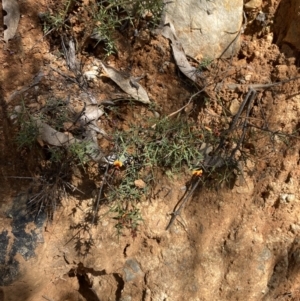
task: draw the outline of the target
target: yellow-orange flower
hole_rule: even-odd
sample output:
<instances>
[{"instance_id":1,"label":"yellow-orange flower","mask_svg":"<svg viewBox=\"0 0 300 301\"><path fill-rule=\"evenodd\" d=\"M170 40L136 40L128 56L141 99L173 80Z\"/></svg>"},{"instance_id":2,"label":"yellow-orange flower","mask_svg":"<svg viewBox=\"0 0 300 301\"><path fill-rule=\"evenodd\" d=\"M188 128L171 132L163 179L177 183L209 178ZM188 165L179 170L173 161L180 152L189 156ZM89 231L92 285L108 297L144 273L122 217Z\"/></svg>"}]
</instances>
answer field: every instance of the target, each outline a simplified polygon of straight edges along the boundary
<instances>
[{"instance_id":1,"label":"yellow-orange flower","mask_svg":"<svg viewBox=\"0 0 300 301\"><path fill-rule=\"evenodd\" d=\"M113 164L116 168L119 168L123 166L123 162L119 160L115 160Z\"/></svg>"},{"instance_id":2,"label":"yellow-orange flower","mask_svg":"<svg viewBox=\"0 0 300 301\"><path fill-rule=\"evenodd\" d=\"M201 169L199 170L194 170L192 171L192 175L195 176L199 177L202 176L203 172Z\"/></svg>"}]
</instances>

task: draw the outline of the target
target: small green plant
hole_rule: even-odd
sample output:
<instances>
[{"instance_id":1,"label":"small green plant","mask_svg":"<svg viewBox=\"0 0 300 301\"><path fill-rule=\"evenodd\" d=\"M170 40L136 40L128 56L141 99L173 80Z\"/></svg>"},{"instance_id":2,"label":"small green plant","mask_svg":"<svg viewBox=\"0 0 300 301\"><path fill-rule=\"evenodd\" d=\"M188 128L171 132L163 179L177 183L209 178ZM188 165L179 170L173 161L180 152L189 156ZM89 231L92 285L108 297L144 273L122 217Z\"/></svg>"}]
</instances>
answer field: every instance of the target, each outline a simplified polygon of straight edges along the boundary
<instances>
[{"instance_id":1,"label":"small green plant","mask_svg":"<svg viewBox=\"0 0 300 301\"><path fill-rule=\"evenodd\" d=\"M45 35L49 34L52 31L58 31L62 29L66 22L66 18L71 4L73 0L68 0L65 2L63 1L60 6L60 7L57 12L52 12L40 13L39 16L43 23L43 31Z\"/></svg>"},{"instance_id":2,"label":"small green plant","mask_svg":"<svg viewBox=\"0 0 300 301\"><path fill-rule=\"evenodd\" d=\"M172 120L164 119L157 123L155 128L152 132L152 138L145 148L148 164L151 166L159 166L172 170L170 171L179 172L185 164L190 170L195 161L196 160L200 160L202 156L199 150L202 143L201 134L203 132L198 130L192 125L182 119Z\"/></svg>"},{"instance_id":3,"label":"small green plant","mask_svg":"<svg viewBox=\"0 0 300 301\"><path fill-rule=\"evenodd\" d=\"M32 147L37 140L39 134L38 121L44 122L58 131L64 130L64 123L70 121L71 121L70 113L65 102L59 99L52 98L48 100L43 108L38 112L30 113L23 102L21 110L18 114L18 123L20 128L16 136L15 141L19 149L25 147ZM57 152L57 148L53 149L53 153Z\"/></svg>"},{"instance_id":4,"label":"small green plant","mask_svg":"<svg viewBox=\"0 0 300 301\"><path fill-rule=\"evenodd\" d=\"M21 128L17 135L15 140L17 144L19 149L26 147L31 148L34 144L35 143L39 133L38 125L34 119L30 119L26 121L25 121L21 124Z\"/></svg>"},{"instance_id":5,"label":"small green plant","mask_svg":"<svg viewBox=\"0 0 300 301\"><path fill-rule=\"evenodd\" d=\"M132 14L135 19L139 19L142 15L149 19L149 21L150 27L154 27L158 25L159 25L164 6L164 1L162 0L149 0L143 1L145 0L138 0L140 1L135 1L135 3L133 6ZM128 1L131 2L133 1Z\"/></svg>"},{"instance_id":6,"label":"small green plant","mask_svg":"<svg viewBox=\"0 0 300 301\"><path fill-rule=\"evenodd\" d=\"M59 163L63 161L66 157L65 149L64 149L60 147L52 146L48 148L48 149L50 156L50 162L55 163Z\"/></svg>"},{"instance_id":7,"label":"small green plant","mask_svg":"<svg viewBox=\"0 0 300 301\"><path fill-rule=\"evenodd\" d=\"M197 68L199 71L200 72L204 71L213 61L213 60L208 57L204 57L202 61L199 64Z\"/></svg>"},{"instance_id":8,"label":"small green plant","mask_svg":"<svg viewBox=\"0 0 300 301\"><path fill-rule=\"evenodd\" d=\"M112 206L110 211L116 214L117 215L113 218L118 221L116 222L118 223L114 226L116 227L118 236L122 234L122 232L125 228L130 230L131 235L134 239L137 235L137 233L138 227L143 220L141 216L140 210L134 206L130 209L122 207L122 203L118 202L113 206Z\"/></svg>"},{"instance_id":9,"label":"small green plant","mask_svg":"<svg viewBox=\"0 0 300 301\"><path fill-rule=\"evenodd\" d=\"M46 14L41 14L40 16L43 21L43 30L44 34L48 34L51 30L56 30L60 29L63 25L65 21L63 16L59 13L52 15L49 13L44 13Z\"/></svg>"},{"instance_id":10,"label":"small green plant","mask_svg":"<svg viewBox=\"0 0 300 301\"><path fill-rule=\"evenodd\" d=\"M162 119L156 123L155 127L150 126L146 129L138 128L134 125L127 133L118 133L117 143L122 150L125 150L134 157L138 157L141 162L140 164L145 167L149 167L152 169L158 167L162 168L166 170L170 170L175 173L180 171L184 165L191 169L195 161L201 159L200 147L203 142L202 137L201 139L203 131L195 128L194 126L183 119L172 120L168 119Z\"/></svg>"},{"instance_id":11,"label":"small green plant","mask_svg":"<svg viewBox=\"0 0 300 301\"><path fill-rule=\"evenodd\" d=\"M35 118L28 111L23 102L22 106L21 111L18 115L18 121L20 128L15 138L15 141L19 149L21 149L25 147L31 148L36 142L36 140L39 134L39 130L37 122Z\"/></svg>"},{"instance_id":12,"label":"small green plant","mask_svg":"<svg viewBox=\"0 0 300 301\"><path fill-rule=\"evenodd\" d=\"M72 159L76 162L83 167L84 167L85 164L90 161L91 155L93 154L94 150L90 141L82 141L80 142L76 142L69 145L67 149L70 154Z\"/></svg>"},{"instance_id":13,"label":"small green plant","mask_svg":"<svg viewBox=\"0 0 300 301\"><path fill-rule=\"evenodd\" d=\"M40 132L38 124L44 123L56 130L63 130L63 123L69 120L69 111L65 102L57 99L51 99L46 102L44 107L38 112L31 113L26 107L24 102L17 119L19 127L18 133L16 134L15 141L19 149L27 148L31 148L36 145L36 153L35 164L40 167L41 173L38 177L34 178L34 182L31 188L28 204L29 208L38 215L43 212L47 212L48 216L52 218L55 210L68 188L73 191L77 189L70 183L73 167L76 163L84 167L94 152L93 144L89 141L74 140L77 142L67 145L62 145L56 146L46 143L41 147L42 142L36 143Z\"/></svg>"},{"instance_id":14,"label":"small green plant","mask_svg":"<svg viewBox=\"0 0 300 301\"><path fill-rule=\"evenodd\" d=\"M115 153L117 158L114 163L115 167L114 171L109 183L106 188L105 196L112 205L111 211L118 214L115 218L118 221L116 227L119 235L124 228L131 228L133 234L135 233L141 219L139 211L136 209L135 204L148 196L151 190L151 186L155 181L155 172L158 168L164 170L166 174L171 175L182 172L184 167L192 169L193 164L202 158L200 147L203 142L201 137L204 137L203 131L197 129L191 124L182 118L174 120L166 118L156 122L154 126L143 127L131 126L127 132L120 132L116 133L115 144Z\"/></svg>"},{"instance_id":15,"label":"small green plant","mask_svg":"<svg viewBox=\"0 0 300 301\"><path fill-rule=\"evenodd\" d=\"M126 16L121 18L116 10L118 4L113 4L106 6L100 3L97 7L96 12L93 16L94 22L96 26L93 31L92 37L97 40L97 44L102 41L105 43L105 47L106 55L108 56L116 52L116 48L114 40L114 33L115 29L121 25L127 18Z\"/></svg>"}]
</instances>

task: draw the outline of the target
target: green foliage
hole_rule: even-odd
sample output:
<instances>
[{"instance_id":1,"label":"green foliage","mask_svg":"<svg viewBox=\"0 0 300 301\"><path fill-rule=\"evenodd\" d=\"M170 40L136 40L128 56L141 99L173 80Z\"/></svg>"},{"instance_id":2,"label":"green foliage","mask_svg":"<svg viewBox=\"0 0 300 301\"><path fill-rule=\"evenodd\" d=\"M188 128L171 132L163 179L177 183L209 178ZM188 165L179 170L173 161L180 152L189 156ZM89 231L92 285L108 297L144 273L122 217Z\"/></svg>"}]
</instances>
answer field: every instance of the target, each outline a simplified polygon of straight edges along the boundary
<instances>
[{"instance_id":1,"label":"green foliage","mask_svg":"<svg viewBox=\"0 0 300 301\"><path fill-rule=\"evenodd\" d=\"M133 1L135 2L133 6L132 14L134 18L139 18L145 14L151 17L149 22L152 27L159 25L164 6L164 4L163 0L139 0L137 1ZM131 3L133 2L131 1L127 1Z\"/></svg>"},{"instance_id":2,"label":"green foliage","mask_svg":"<svg viewBox=\"0 0 300 301\"><path fill-rule=\"evenodd\" d=\"M19 113L18 120L20 127L15 139L17 145L19 149L26 147L32 147L36 142L39 132L37 124L37 120L41 120L58 131L64 131L64 123L71 120L70 112L65 101L58 99L50 98L46 103L39 113L31 114L26 108L24 104L21 113ZM48 146L48 151L50 155L50 161L53 163L68 161L72 161L82 166L83 166L90 160L90 156L93 155L94 150L90 141L79 141L77 142L59 147L57 146Z\"/></svg>"},{"instance_id":3,"label":"green foliage","mask_svg":"<svg viewBox=\"0 0 300 301\"><path fill-rule=\"evenodd\" d=\"M17 135L15 140L17 145L19 149L26 147L31 148L35 143L38 136L39 131L38 128L36 121L33 119L29 119L29 120L22 122L21 128Z\"/></svg>"},{"instance_id":4,"label":"green foliage","mask_svg":"<svg viewBox=\"0 0 300 301\"><path fill-rule=\"evenodd\" d=\"M190 169L195 161L201 159L200 147L203 141L201 139L202 131L197 130L194 126L183 119L172 120L170 119L162 119L156 123L156 127L150 127L146 129L137 128L133 125L128 132L118 134L117 142L121 150L126 151L135 157L139 157L142 162L141 164L146 167L147 166L152 169L158 167L175 172L179 172L185 164Z\"/></svg>"},{"instance_id":5,"label":"green foliage","mask_svg":"<svg viewBox=\"0 0 300 301\"><path fill-rule=\"evenodd\" d=\"M200 132L195 129L192 124L189 123L182 119L171 121L167 119L163 119L162 121L158 122L151 134L151 139L147 144L146 150L147 160L151 166L161 166L177 172L181 170L183 165L187 165L187 167L191 169L193 163L201 158L201 155L199 151L202 142L200 138Z\"/></svg>"},{"instance_id":6,"label":"green foliage","mask_svg":"<svg viewBox=\"0 0 300 301\"><path fill-rule=\"evenodd\" d=\"M199 64L197 68L200 72L201 72L207 68L213 61L214 60L207 57L205 57Z\"/></svg>"},{"instance_id":7,"label":"green foliage","mask_svg":"<svg viewBox=\"0 0 300 301\"><path fill-rule=\"evenodd\" d=\"M59 13L58 13L51 15L50 13L46 13L42 15L41 16L41 17L43 21L43 30L44 34L48 34L51 30L57 30L61 28L64 24L65 20L64 21L64 16Z\"/></svg>"},{"instance_id":8,"label":"green foliage","mask_svg":"<svg viewBox=\"0 0 300 301\"><path fill-rule=\"evenodd\" d=\"M153 28L159 24L164 5L163 0L135 0L137 1L128 0L118 1L114 0L98 1L95 3L90 2L88 5L79 3L73 0L60 2L59 8L55 7L56 11L49 10L48 12L40 14L40 17L43 23L43 30L46 35L52 32L60 33L68 31L72 31L71 25L69 21L70 18L76 18L76 12L72 12L73 7L77 6L84 9L91 17L85 24L80 20L78 20L77 29L82 28L80 36L82 36L92 28L91 37L99 42L104 42L105 45L106 57L117 52L115 40L116 34L116 30L123 30L130 27L137 28L140 21L143 18L147 20L147 24L149 28ZM85 41L79 41L80 43Z\"/></svg>"},{"instance_id":9,"label":"green foliage","mask_svg":"<svg viewBox=\"0 0 300 301\"><path fill-rule=\"evenodd\" d=\"M104 41L106 46L105 45L106 55L108 56L115 53L116 49L113 34L114 36L114 30L119 26L128 18L120 18L114 9L115 4L109 8L100 4L98 4L97 10L93 17L96 26L93 31L93 37L99 42Z\"/></svg>"},{"instance_id":10,"label":"green foliage","mask_svg":"<svg viewBox=\"0 0 300 301\"><path fill-rule=\"evenodd\" d=\"M90 156L94 151L90 141L79 141L73 144L57 146L49 145L42 148L37 152L36 163L42 171L41 175L36 180L31 187L32 192L29 198L29 207L38 214L43 211L47 211L49 217L52 217L55 210L62 198L68 188L73 191L77 189L68 181L70 181L74 164L78 164L83 167L90 160ZM58 130L63 130L63 122L69 120L69 111L65 102L58 99L49 99L43 108L38 112L32 113L23 105L18 116L18 123L19 129L15 138L15 142L19 149L30 148L34 145L40 146L36 142L39 134L38 121L44 122Z\"/></svg>"},{"instance_id":11,"label":"green foliage","mask_svg":"<svg viewBox=\"0 0 300 301\"><path fill-rule=\"evenodd\" d=\"M76 162L83 167L84 167L85 164L90 161L90 157L93 153L93 148L91 147L92 145L90 141L79 141L81 142L76 142L69 145L67 151L71 154L71 158Z\"/></svg>"},{"instance_id":12,"label":"green foliage","mask_svg":"<svg viewBox=\"0 0 300 301\"><path fill-rule=\"evenodd\" d=\"M117 154L118 161L123 163L122 167L118 167L115 171L112 179L107 188L106 197L112 205L111 211L118 214L115 218L117 221L116 227L119 235L124 228L130 228L133 237L141 219L139 211L134 205L148 195L151 188L151 184L155 181L155 168L163 169L167 175L171 176L175 173L179 173L185 167L192 168L193 163L201 159L200 147L202 142L200 138L201 131L198 130L184 119L173 120L165 118L157 122L155 125L144 127L131 126L129 130L125 132L118 132L115 137L116 145L115 154ZM136 185L137 180L143 181L144 185Z\"/></svg>"},{"instance_id":13,"label":"green foliage","mask_svg":"<svg viewBox=\"0 0 300 301\"><path fill-rule=\"evenodd\" d=\"M117 187L111 187L107 195L108 201L112 202L115 200L119 200L123 202L133 202L141 200L142 196L147 192L147 188L137 188L134 181L140 179L140 172L141 166L137 166L133 163L128 165L122 173L121 179L117 181Z\"/></svg>"},{"instance_id":14,"label":"green foliage","mask_svg":"<svg viewBox=\"0 0 300 301\"><path fill-rule=\"evenodd\" d=\"M18 149L21 149L25 147L30 148L35 144L39 133L39 131L36 119L30 114L23 102L22 106L21 111L18 115L18 122L20 126L19 130L15 138L15 141L18 147Z\"/></svg>"},{"instance_id":15,"label":"green foliage","mask_svg":"<svg viewBox=\"0 0 300 301\"><path fill-rule=\"evenodd\" d=\"M134 206L130 209L122 207L124 206L121 202L117 202L114 206L112 206L110 211L116 214L117 215L113 218L118 221L117 222L115 226L118 235L121 235L124 228L130 229L131 234L133 238L135 238L137 234L137 230L139 225L143 220L141 216L140 210Z\"/></svg>"},{"instance_id":16,"label":"green foliage","mask_svg":"<svg viewBox=\"0 0 300 301\"><path fill-rule=\"evenodd\" d=\"M95 26L93 33L93 37L99 41L104 41L106 46L105 47L107 57L108 55L116 53L116 48L114 40L114 33L116 29L121 28L125 24L133 24L135 20L139 20L142 16L147 13L151 16L150 21L151 26L153 27L158 24L160 19L163 8L163 0L151 0L143 1L139 0L133 2L132 0L126 1L119 1L111 0L109 1L102 1L98 2L96 11L94 8L93 18Z\"/></svg>"},{"instance_id":17,"label":"green foliage","mask_svg":"<svg viewBox=\"0 0 300 301\"><path fill-rule=\"evenodd\" d=\"M60 147L51 146L48 150L50 154L50 162L57 163L58 163L62 162L65 158L66 157L65 150Z\"/></svg>"},{"instance_id":18,"label":"green foliage","mask_svg":"<svg viewBox=\"0 0 300 301\"><path fill-rule=\"evenodd\" d=\"M66 1L62 1L59 6L58 10L54 12L50 11L49 11L45 13L40 13L39 16L43 23L43 31L45 35L49 34L52 31L59 31L65 26L66 20L67 15L71 4L74 0L68 0Z\"/></svg>"}]
</instances>

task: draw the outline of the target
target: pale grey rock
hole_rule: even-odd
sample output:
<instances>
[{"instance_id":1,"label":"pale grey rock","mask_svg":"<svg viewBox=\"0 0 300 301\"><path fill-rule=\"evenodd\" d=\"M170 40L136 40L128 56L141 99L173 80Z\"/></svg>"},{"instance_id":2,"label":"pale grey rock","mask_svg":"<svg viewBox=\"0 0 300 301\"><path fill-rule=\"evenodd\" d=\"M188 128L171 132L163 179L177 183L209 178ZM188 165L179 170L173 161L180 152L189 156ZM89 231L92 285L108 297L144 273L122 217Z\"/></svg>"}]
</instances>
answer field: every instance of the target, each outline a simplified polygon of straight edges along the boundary
<instances>
[{"instance_id":1,"label":"pale grey rock","mask_svg":"<svg viewBox=\"0 0 300 301\"><path fill-rule=\"evenodd\" d=\"M223 53L223 57L228 57L236 53L239 49L240 43L238 35L242 26L243 12L243 0L230 0L218 1L196 0L174 0L171 2L167 1L163 20L164 24L171 22L175 28L177 37L180 41L187 55L189 55L200 60L203 58L215 58L220 57Z\"/></svg>"}]
</instances>

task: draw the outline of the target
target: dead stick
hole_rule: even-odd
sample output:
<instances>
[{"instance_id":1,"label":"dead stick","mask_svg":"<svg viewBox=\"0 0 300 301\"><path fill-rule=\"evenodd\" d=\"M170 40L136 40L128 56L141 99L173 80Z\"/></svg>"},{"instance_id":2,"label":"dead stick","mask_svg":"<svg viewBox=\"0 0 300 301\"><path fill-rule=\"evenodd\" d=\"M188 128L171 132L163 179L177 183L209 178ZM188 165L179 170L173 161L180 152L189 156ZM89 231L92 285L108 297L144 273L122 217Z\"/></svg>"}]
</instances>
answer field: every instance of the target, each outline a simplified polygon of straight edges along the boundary
<instances>
[{"instance_id":1,"label":"dead stick","mask_svg":"<svg viewBox=\"0 0 300 301\"><path fill-rule=\"evenodd\" d=\"M280 85L293 81L300 79L300 77L296 77L289 79L280 81L280 82L271 83L267 84L251 84L247 85L239 84L227 84L227 88L231 90L233 90L237 88L246 87L244 86L251 88L255 90L266 89Z\"/></svg>"},{"instance_id":2,"label":"dead stick","mask_svg":"<svg viewBox=\"0 0 300 301\"><path fill-rule=\"evenodd\" d=\"M243 142L245 138L248 122L248 117L249 119L250 112L252 105L257 93L257 91L251 88L250 88L249 92L252 94L248 103L248 107L247 108L245 120L243 124L242 133L242 135L238 142L236 146L232 151L230 156L231 160L234 156L237 150L239 150L240 146Z\"/></svg>"},{"instance_id":3,"label":"dead stick","mask_svg":"<svg viewBox=\"0 0 300 301\"><path fill-rule=\"evenodd\" d=\"M205 87L191 96L188 101L187 104L186 104L182 107L176 111L171 113L172 114L166 115L168 116L165 118L169 118L179 113L187 107L195 97L201 93L205 90L207 86ZM155 128L157 124L153 124L151 128Z\"/></svg>"},{"instance_id":4,"label":"dead stick","mask_svg":"<svg viewBox=\"0 0 300 301\"><path fill-rule=\"evenodd\" d=\"M176 219L179 214L180 216L181 211L184 207L187 201L192 195L200 182L201 178L199 176L198 179L194 184L191 189L188 193L183 199L181 202L181 203L178 208L171 213L172 217L169 223L166 228L166 232L168 230Z\"/></svg>"},{"instance_id":5,"label":"dead stick","mask_svg":"<svg viewBox=\"0 0 300 301\"><path fill-rule=\"evenodd\" d=\"M104 185L106 181L106 179L105 181L108 172L109 166L109 164L107 164L105 172L103 182L102 180L101 188L100 186L99 191L97 197L96 203L95 210L92 222L93 225L97 214L99 204L103 190Z\"/></svg>"}]
</instances>

